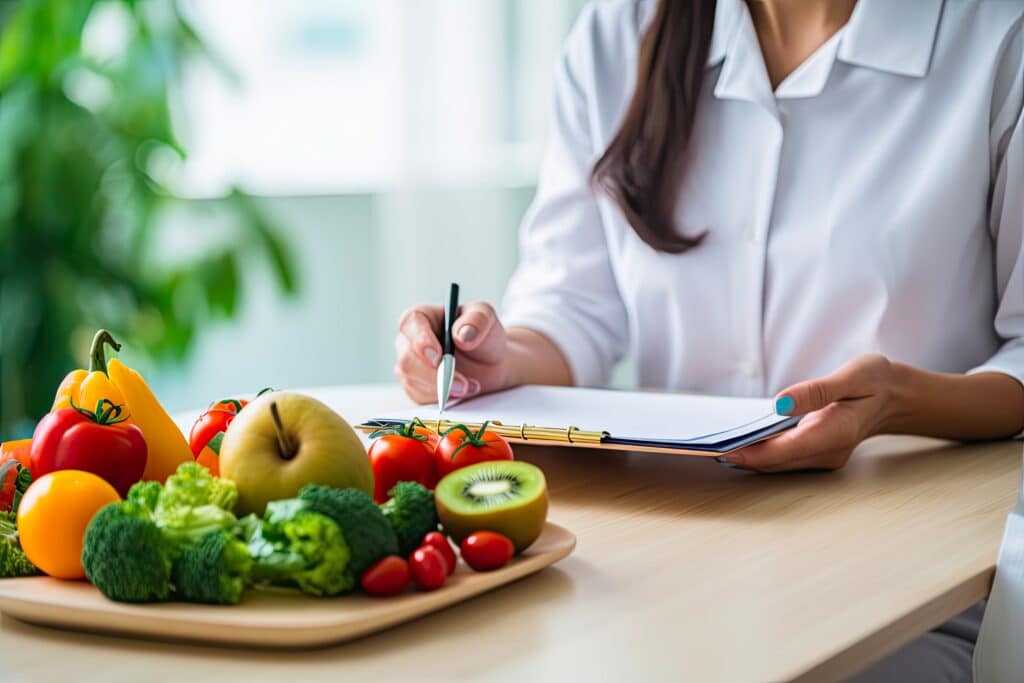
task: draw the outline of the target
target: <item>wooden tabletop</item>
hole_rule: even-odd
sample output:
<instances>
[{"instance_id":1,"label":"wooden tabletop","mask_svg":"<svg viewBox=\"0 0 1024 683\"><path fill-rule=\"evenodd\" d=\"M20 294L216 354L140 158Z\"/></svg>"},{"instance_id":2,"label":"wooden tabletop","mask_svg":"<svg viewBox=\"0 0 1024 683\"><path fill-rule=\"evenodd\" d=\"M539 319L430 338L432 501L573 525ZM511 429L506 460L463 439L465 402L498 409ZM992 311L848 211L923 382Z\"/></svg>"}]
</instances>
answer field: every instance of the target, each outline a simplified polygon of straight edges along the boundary
<instances>
[{"instance_id":1,"label":"wooden tabletop","mask_svg":"<svg viewBox=\"0 0 1024 683\"><path fill-rule=\"evenodd\" d=\"M957 613L987 594L1005 518L1015 499L1020 474L1021 443L1005 442L968 446L904 437L881 437L864 443L842 472L764 476L731 470L697 457L517 447L516 457L539 464L547 474L552 494L551 520L572 529L580 539L575 554L552 568L500 590L364 640L328 649L298 652L246 651L129 640L49 630L4 618L0 623L0 681L206 681L564 680L839 681ZM354 387L313 391L353 422L406 404L395 387Z\"/></svg>"}]
</instances>

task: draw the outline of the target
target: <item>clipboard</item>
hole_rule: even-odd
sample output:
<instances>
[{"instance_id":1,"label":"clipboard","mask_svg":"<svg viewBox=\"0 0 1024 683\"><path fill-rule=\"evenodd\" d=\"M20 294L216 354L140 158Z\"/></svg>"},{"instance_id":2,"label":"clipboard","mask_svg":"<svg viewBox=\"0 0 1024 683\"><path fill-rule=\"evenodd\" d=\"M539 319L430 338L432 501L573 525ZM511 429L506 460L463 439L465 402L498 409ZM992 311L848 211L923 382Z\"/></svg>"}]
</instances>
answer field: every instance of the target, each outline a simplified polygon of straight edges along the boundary
<instances>
[{"instance_id":1,"label":"clipboard","mask_svg":"<svg viewBox=\"0 0 1024 683\"><path fill-rule=\"evenodd\" d=\"M710 456L718 456L774 436L796 425L800 418L775 415L772 400L766 399L557 387L525 386L463 402L451 408L440 418L427 417L438 413L436 406L426 406L368 420L356 427L367 433L400 425L417 416L428 428L441 433L461 423L474 431L487 421L489 428L513 443L584 448Z\"/></svg>"}]
</instances>

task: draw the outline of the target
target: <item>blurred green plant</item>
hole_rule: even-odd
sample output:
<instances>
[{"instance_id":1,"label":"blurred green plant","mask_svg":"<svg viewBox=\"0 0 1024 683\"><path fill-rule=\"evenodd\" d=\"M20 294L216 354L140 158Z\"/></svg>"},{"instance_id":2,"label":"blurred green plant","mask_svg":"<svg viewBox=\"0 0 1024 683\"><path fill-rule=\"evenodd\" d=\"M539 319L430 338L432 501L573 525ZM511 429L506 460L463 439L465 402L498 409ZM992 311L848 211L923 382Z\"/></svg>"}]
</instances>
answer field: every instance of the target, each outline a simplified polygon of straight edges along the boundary
<instances>
[{"instance_id":1,"label":"blurred green plant","mask_svg":"<svg viewBox=\"0 0 1024 683\"><path fill-rule=\"evenodd\" d=\"M169 158L179 162L186 155L173 130L170 97L188 60L214 60L174 0L22 0L0 4L3 29L0 38L0 438L24 433L50 406L56 385L67 371L84 363L88 336L98 327L107 327L157 361L183 361L201 325L234 315L240 298L241 263L254 252L268 259L282 291L292 293L296 287L289 252L253 201L235 189L219 202L219 211L230 216L236 229L219 241L201 233L187 238L202 245L197 254L170 262L164 232L161 221L168 208L181 203L153 171ZM120 40L112 55L97 57L82 49L90 19L100 12L119 14Z\"/></svg>"}]
</instances>

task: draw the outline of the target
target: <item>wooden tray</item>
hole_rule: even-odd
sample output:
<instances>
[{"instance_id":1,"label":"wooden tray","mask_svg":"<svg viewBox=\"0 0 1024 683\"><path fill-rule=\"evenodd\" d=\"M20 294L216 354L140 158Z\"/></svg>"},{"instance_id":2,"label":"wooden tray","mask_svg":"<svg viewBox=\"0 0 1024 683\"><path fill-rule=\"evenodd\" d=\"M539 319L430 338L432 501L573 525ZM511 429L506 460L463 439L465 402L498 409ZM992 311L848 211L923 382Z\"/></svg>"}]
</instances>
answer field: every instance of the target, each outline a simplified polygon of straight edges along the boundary
<instances>
[{"instance_id":1,"label":"wooden tray","mask_svg":"<svg viewBox=\"0 0 1024 683\"><path fill-rule=\"evenodd\" d=\"M193 641L248 647L294 648L323 646L355 639L447 607L536 572L571 554L577 538L564 528L549 522L538 541L503 569L477 574L462 563L442 588L432 592L412 592L388 598L354 595L323 599L310 598L293 591L248 591L239 605L223 607L175 603L151 605L131 605L109 601L87 582L67 582L45 577L0 580L0 612L29 623L76 630L176 641Z\"/></svg>"}]
</instances>

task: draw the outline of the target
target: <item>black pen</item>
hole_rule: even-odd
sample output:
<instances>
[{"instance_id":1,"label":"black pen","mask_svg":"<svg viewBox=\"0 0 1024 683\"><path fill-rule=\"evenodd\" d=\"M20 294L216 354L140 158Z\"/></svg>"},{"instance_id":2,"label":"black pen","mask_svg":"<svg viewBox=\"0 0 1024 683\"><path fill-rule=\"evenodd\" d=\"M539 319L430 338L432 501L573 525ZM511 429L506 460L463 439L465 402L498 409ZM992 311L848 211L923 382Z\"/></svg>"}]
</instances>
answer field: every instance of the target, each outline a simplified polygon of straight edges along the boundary
<instances>
[{"instance_id":1,"label":"black pen","mask_svg":"<svg viewBox=\"0 0 1024 683\"><path fill-rule=\"evenodd\" d=\"M437 370L437 393L439 413L443 413L448 403L455 371L455 351L452 328L458 312L459 285L452 282L448 300L446 304L444 315L443 342L443 354Z\"/></svg>"}]
</instances>

